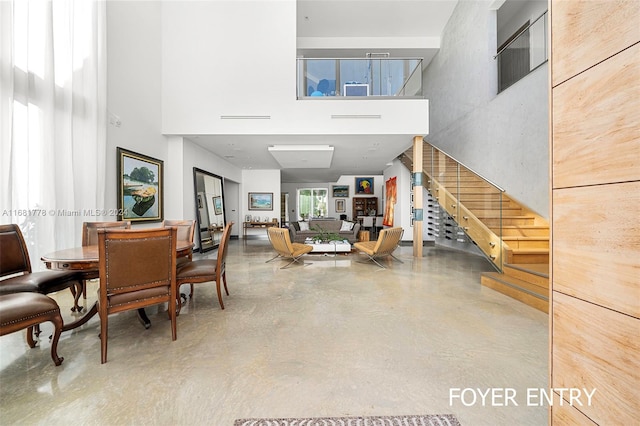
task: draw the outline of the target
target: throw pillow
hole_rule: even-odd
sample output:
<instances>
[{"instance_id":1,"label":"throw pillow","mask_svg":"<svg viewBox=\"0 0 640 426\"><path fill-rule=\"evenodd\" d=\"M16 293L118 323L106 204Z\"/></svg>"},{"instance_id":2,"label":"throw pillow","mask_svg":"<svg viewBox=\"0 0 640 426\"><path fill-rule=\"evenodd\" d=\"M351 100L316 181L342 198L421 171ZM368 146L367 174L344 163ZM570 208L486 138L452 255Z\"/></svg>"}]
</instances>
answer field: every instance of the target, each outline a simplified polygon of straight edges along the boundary
<instances>
[{"instance_id":1,"label":"throw pillow","mask_svg":"<svg viewBox=\"0 0 640 426\"><path fill-rule=\"evenodd\" d=\"M309 223L307 222L298 222L298 224L301 232L302 231L309 231Z\"/></svg>"},{"instance_id":2,"label":"throw pillow","mask_svg":"<svg viewBox=\"0 0 640 426\"><path fill-rule=\"evenodd\" d=\"M353 222L343 221L341 227L340 231L351 231L353 228L354 224Z\"/></svg>"},{"instance_id":3,"label":"throw pillow","mask_svg":"<svg viewBox=\"0 0 640 426\"><path fill-rule=\"evenodd\" d=\"M298 222L292 222L292 225L296 231L300 231L300 227Z\"/></svg>"}]
</instances>

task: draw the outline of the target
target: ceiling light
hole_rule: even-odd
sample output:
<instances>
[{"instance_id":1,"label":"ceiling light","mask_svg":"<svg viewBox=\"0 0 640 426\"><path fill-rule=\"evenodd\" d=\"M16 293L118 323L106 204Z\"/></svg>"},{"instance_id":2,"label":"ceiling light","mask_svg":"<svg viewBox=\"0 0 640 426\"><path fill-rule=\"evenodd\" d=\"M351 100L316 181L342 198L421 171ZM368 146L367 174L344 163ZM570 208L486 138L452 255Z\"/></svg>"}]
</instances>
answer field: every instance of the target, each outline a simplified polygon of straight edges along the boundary
<instances>
[{"instance_id":1,"label":"ceiling light","mask_svg":"<svg viewBox=\"0 0 640 426\"><path fill-rule=\"evenodd\" d=\"M271 154L281 166L283 168L329 168L331 164L334 147L329 145L274 145L267 148Z\"/></svg>"}]
</instances>

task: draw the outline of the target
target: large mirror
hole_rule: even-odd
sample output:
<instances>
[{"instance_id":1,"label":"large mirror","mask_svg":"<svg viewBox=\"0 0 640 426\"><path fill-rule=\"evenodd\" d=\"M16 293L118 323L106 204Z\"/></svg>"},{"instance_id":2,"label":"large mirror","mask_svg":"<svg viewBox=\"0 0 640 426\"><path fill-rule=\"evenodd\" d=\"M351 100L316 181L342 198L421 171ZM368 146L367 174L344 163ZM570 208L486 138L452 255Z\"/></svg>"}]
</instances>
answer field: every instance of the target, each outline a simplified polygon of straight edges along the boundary
<instances>
[{"instance_id":1,"label":"large mirror","mask_svg":"<svg viewBox=\"0 0 640 426\"><path fill-rule=\"evenodd\" d=\"M216 175L194 167L194 181L197 225L197 230L195 233L199 243L200 252L205 252L213 249L219 246L222 234L225 224L225 215L223 191L223 181L221 177Z\"/></svg>"}]
</instances>

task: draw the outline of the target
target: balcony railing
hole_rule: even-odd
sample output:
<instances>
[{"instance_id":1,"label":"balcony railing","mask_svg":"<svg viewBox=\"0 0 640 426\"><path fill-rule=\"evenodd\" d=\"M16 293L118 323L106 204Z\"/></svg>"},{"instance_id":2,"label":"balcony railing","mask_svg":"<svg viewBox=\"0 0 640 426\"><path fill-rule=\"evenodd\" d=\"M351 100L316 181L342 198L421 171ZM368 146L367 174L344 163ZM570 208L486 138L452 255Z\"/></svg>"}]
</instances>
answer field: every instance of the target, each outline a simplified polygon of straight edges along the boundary
<instances>
[{"instance_id":1,"label":"balcony railing","mask_svg":"<svg viewBox=\"0 0 640 426\"><path fill-rule=\"evenodd\" d=\"M510 41L500 49L494 57L497 61L498 69L498 92L502 91L521 79L548 60L547 37L547 17L548 13L544 12Z\"/></svg>"},{"instance_id":2,"label":"balcony railing","mask_svg":"<svg viewBox=\"0 0 640 426\"><path fill-rule=\"evenodd\" d=\"M374 58L298 58L297 63L297 99L314 99L326 97L339 98L358 98L365 97L388 98L422 98L422 58Z\"/></svg>"}]
</instances>

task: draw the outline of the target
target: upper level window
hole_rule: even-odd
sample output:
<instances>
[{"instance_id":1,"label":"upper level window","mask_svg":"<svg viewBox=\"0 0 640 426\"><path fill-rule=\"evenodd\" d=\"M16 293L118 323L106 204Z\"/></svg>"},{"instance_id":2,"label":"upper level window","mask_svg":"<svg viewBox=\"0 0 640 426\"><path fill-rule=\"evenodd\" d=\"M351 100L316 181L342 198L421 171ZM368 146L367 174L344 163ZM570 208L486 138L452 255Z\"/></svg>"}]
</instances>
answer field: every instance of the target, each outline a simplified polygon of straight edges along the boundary
<instances>
[{"instance_id":1,"label":"upper level window","mask_svg":"<svg viewBox=\"0 0 640 426\"><path fill-rule=\"evenodd\" d=\"M536 0L522 1L508 0L499 8L497 16L497 52L496 56L498 69L498 92L502 91L521 79L548 59L546 38L547 30L547 2Z\"/></svg>"}]
</instances>

